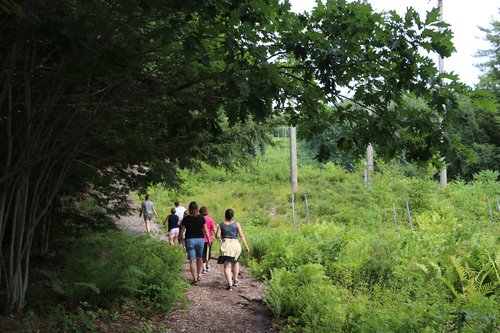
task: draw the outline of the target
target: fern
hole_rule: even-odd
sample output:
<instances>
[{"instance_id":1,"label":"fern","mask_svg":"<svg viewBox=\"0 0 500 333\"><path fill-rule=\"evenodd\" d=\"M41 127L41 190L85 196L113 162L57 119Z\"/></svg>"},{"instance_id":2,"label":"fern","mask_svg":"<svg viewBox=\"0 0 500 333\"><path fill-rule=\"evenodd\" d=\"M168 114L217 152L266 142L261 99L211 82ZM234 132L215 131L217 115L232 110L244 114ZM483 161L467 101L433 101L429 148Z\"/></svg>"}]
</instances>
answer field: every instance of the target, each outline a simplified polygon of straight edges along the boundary
<instances>
[{"instance_id":1,"label":"fern","mask_svg":"<svg viewBox=\"0 0 500 333\"><path fill-rule=\"evenodd\" d=\"M280 319L283 315L283 297L286 295L284 287L284 283L282 281L282 275L284 270L279 270L275 268L270 272L271 278L266 280L268 287L266 293L265 302L272 310L277 318Z\"/></svg>"},{"instance_id":2,"label":"fern","mask_svg":"<svg viewBox=\"0 0 500 333\"><path fill-rule=\"evenodd\" d=\"M453 285L448 279L441 275L439 275L439 279L444 282L446 286L450 289L450 291L454 294L455 298L457 298L459 297L459 293L458 292Z\"/></svg>"},{"instance_id":3,"label":"fern","mask_svg":"<svg viewBox=\"0 0 500 333\"><path fill-rule=\"evenodd\" d=\"M465 280L466 281L468 276L470 275L470 271L465 267L461 265L458 261L455 256L450 256L450 259L460 279L461 284L463 288L463 284Z\"/></svg>"},{"instance_id":4,"label":"fern","mask_svg":"<svg viewBox=\"0 0 500 333\"><path fill-rule=\"evenodd\" d=\"M81 287L83 287L83 289L88 289L92 291L96 294L100 294L101 292L99 288L94 283L76 282L75 284L74 282L74 286Z\"/></svg>"},{"instance_id":5,"label":"fern","mask_svg":"<svg viewBox=\"0 0 500 333\"><path fill-rule=\"evenodd\" d=\"M61 281L55 272L38 269L40 270L36 270L41 273L44 277L48 279L51 287L54 292L62 296L66 296L66 290L65 290Z\"/></svg>"},{"instance_id":6,"label":"fern","mask_svg":"<svg viewBox=\"0 0 500 333\"><path fill-rule=\"evenodd\" d=\"M495 255L495 258L492 258L489 252L486 252L487 258L488 256L488 261L491 267L494 271L496 276L496 281L498 285L500 282L500 275L498 269L498 268L500 265L500 253L497 252Z\"/></svg>"},{"instance_id":7,"label":"fern","mask_svg":"<svg viewBox=\"0 0 500 333\"><path fill-rule=\"evenodd\" d=\"M489 275L491 268L492 260L486 262L481 270L477 272L469 267L462 265L455 256L450 256L450 259L455 270L454 270L458 276L461 287L461 292L457 291L450 280L441 275L439 277L448 287L456 297L466 302L475 296L486 297L495 292L499 285L499 281L485 282Z\"/></svg>"}]
</instances>

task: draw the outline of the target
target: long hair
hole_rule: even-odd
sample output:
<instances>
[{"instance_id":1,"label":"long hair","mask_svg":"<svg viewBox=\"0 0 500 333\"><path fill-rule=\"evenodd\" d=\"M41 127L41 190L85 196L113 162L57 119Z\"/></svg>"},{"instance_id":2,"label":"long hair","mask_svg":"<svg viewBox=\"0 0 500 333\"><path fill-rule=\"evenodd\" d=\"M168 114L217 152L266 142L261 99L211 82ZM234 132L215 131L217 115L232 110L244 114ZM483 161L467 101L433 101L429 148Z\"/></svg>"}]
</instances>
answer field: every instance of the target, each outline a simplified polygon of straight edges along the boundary
<instances>
[{"instance_id":1,"label":"long hair","mask_svg":"<svg viewBox=\"0 0 500 333\"><path fill-rule=\"evenodd\" d=\"M227 209L225 212L225 218L227 221L231 221L233 219L234 215L234 211L231 209Z\"/></svg>"},{"instance_id":2,"label":"long hair","mask_svg":"<svg viewBox=\"0 0 500 333\"><path fill-rule=\"evenodd\" d=\"M189 214L192 216L197 216L198 214L198 205L195 201L191 201L189 205Z\"/></svg>"}]
</instances>

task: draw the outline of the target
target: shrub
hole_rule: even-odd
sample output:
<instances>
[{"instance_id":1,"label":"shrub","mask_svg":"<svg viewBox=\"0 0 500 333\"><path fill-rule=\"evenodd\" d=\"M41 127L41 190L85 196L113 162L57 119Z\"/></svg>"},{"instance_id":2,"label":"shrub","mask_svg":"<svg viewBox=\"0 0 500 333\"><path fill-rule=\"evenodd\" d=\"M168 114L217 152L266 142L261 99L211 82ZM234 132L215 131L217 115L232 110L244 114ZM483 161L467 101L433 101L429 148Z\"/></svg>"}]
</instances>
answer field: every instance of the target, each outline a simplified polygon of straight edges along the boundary
<instances>
[{"instance_id":1,"label":"shrub","mask_svg":"<svg viewBox=\"0 0 500 333\"><path fill-rule=\"evenodd\" d=\"M181 275L183 259L183 255L179 248L166 246L164 242L144 236L132 236L121 233L105 233L86 238L78 241L66 257L67 267L64 279L65 294L71 306L75 306L83 301L94 306L107 307L124 302L131 298L139 298L161 310L169 310L174 303L182 298L185 281Z\"/></svg>"},{"instance_id":2,"label":"shrub","mask_svg":"<svg viewBox=\"0 0 500 333\"><path fill-rule=\"evenodd\" d=\"M268 287L265 301L272 310L277 318L282 320L288 328L294 331L299 327L303 327L305 332L334 332L336 327L340 327L342 320L341 315L337 313L335 305L337 301L334 288L327 281L323 266L316 264L308 264L298 267L295 271L290 271L284 268L272 270L268 282Z\"/></svg>"}]
</instances>

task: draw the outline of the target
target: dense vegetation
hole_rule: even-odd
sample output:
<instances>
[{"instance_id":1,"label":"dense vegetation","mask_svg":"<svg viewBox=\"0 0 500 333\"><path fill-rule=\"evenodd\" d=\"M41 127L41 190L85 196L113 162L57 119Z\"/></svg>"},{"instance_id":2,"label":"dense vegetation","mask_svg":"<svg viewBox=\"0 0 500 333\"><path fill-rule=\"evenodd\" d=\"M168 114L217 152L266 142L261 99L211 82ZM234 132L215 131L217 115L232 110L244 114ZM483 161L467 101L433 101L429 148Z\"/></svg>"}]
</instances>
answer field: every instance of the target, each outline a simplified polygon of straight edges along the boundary
<instances>
[{"instance_id":1,"label":"dense vegetation","mask_svg":"<svg viewBox=\"0 0 500 333\"><path fill-rule=\"evenodd\" d=\"M136 299L153 307L168 308L179 296L171 290L178 282L165 286L160 280L177 271L179 256L150 240L113 234L99 234L112 228L114 219L129 209L125 196L131 191L143 193L153 184L203 196L204 187L224 186L229 192L215 191L207 201L217 214L230 203L252 227L255 257L249 260L256 274L270 280L288 279L293 287L295 274L309 268L326 292L345 292L366 296L367 307L379 285L388 289L405 285L392 268L383 267L385 274L364 280L348 278L368 269L364 263L348 265L349 225L365 232L366 251L393 252L373 236L388 230L395 206L398 241L386 242L402 249L426 242L419 233L456 220L478 229L462 231L470 237L483 230L481 195L488 193L494 207L495 173L483 172L474 185L457 182L437 195L431 181L413 177L396 183L383 177L401 177L397 167L379 164L383 176L373 183L373 191L367 191L350 175L329 164L318 169L314 164L303 164L300 177L310 177L296 197L310 200L311 231L288 231L290 197L286 193L286 165L251 165L252 174L240 172L230 176L218 168L194 175L181 189L181 175L204 164L232 171L263 153L271 124L298 124L301 137L310 139L319 151L307 153L327 159L335 152L350 153L354 165L369 142L374 145L379 156L424 162L446 155L456 178L471 179L483 169L498 169L498 111L495 104L481 104L484 91L469 92L448 73L438 73L431 56L437 53L445 58L454 51L447 23L439 22L437 9L421 17L411 8L406 15L373 12L369 5L342 0L320 3L311 13L293 14L288 3L276 0L128 0L119 2L96 0L0 1L0 160L0 300L4 313L20 312L44 305L32 303L39 290L28 280L33 274L49 283L63 305L51 314L97 306L111 309ZM444 279L453 299L466 288L453 279L450 261L457 271L480 272L481 285L495 284L480 254L449 259L444 247L438 257L416 262L432 285ZM321 329L325 316L311 303L312 308L270 293L269 304L283 302L292 309L273 306L279 318L289 318L286 325ZM360 308L347 320L345 308L338 308L334 319L350 325L369 325L370 319ZM303 249L310 257L272 255L271 243L286 244L287 251L303 251L291 244L311 244ZM498 100L498 74L492 69L480 84ZM332 249L306 241L312 233L337 239ZM52 271L47 257L68 251L66 266ZM406 199L415 217L415 232L410 233L403 227ZM260 233L257 226L284 228L279 237ZM498 50L494 48L486 68L496 69ZM139 262L143 247L155 254L150 261ZM394 259L394 267L406 267L408 258ZM331 253L336 264L324 262L323 251ZM486 31L495 44L498 26ZM298 221L304 221L303 204L297 206ZM441 229L444 245L455 240ZM458 204L468 207L462 214L451 210ZM82 265L95 268L96 274L80 270ZM290 317L288 313L304 313L304 318ZM101 267L99 257L112 260ZM447 328L452 320L442 312ZM343 88L350 89L350 97L342 95ZM430 179L429 172L413 174ZM166 272L164 264L172 266L172 273ZM40 270L30 271L33 261ZM128 252L131 262L119 254ZM336 227L321 226L334 221ZM418 274L415 284L425 278ZM489 325L488 318L477 322ZM332 305L326 301L325 312Z\"/></svg>"},{"instance_id":2,"label":"dense vegetation","mask_svg":"<svg viewBox=\"0 0 500 333\"><path fill-rule=\"evenodd\" d=\"M67 244L59 244L58 253L52 252L47 260L34 260L26 302L27 311L12 317L0 317L0 330L7 332L155 332L165 330L164 315L175 305L185 304L184 291L188 284L182 274L185 253L178 247L168 247L164 241L146 236L133 236L119 231L108 231L91 234Z\"/></svg>"},{"instance_id":3,"label":"dense vegetation","mask_svg":"<svg viewBox=\"0 0 500 333\"><path fill-rule=\"evenodd\" d=\"M292 225L291 198L289 187L289 164L285 143L281 141L275 149L269 149L252 166L232 174L209 168L200 173L186 174L185 201L194 200L208 207L216 221L222 221L225 208L233 208L249 239L251 253L245 260L254 274L266 280L269 287L266 302L287 331L324 332L440 332L448 331L469 332L493 332L499 328L500 265L499 234L500 211L494 206L490 217L486 196L494 203L500 197L500 185L497 181L498 172L484 171L477 175L472 183L456 181L443 190L432 179L433 170L381 164L370 190L364 185L359 171L349 173L332 164L320 165L307 159L307 151L303 151L299 169L299 191L296 195L296 229ZM163 191L158 196L156 201L169 203L176 194ZM307 200L310 220L306 219L305 196ZM406 202L412 221L410 226Z\"/></svg>"},{"instance_id":4,"label":"dense vegetation","mask_svg":"<svg viewBox=\"0 0 500 333\"><path fill-rule=\"evenodd\" d=\"M166 216L175 197L187 202L194 200L209 207L210 215L218 222L222 221L225 209L230 207L236 210L236 220L241 223L251 246L251 253L243 258L254 275L263 279L268 285L266 302L284 331L327 332L444 332L492 332L499 328L500 257L498 234L500 211L494 207L500 196L499 172L484 171L476 175L473 182L454 181L442 190L432 178L435 170L408 165L379 163L371 188L366 187L357 167L348 172L331 163L319 164L312 159L313 152L304 144L299 145L299 192L295 194L296 226L293 226L291 199L289 188L289 153L287 139L275 139L275 147L268 147L248 166L231 173L209 167L195 173L183 172L184 185L174 190L150 188L161 218ZM131 236L111 231L92 234L87 232L85 238L59 245L66 262L50 259L43 266L36 262L27 298L27 313L21 318L0 321L0 327L21 330L105 331L125 329L140 332L158 331L167 328L154 322L177 301L183 302L182 291L186 284L180 273L184 255L180 250L148 237ZM98 206L79 207L99 219ZM411 226L408 218L407 201L412 219ZM490 216L487 197L493 205ZM72 228L63 221L61 227ZM81 236L81 230L71 232Z\"/></svg>"},{"instance_id":5,"label":"dense vegetation","mask_svg":"<svg viewBox=\"0 0 500 333\"><path fill-rule=\"evenodd\" d=\"M241 150L254 154L254 142L267 142L264 127L278 115L293 123L319 117L327 103L337 103L343 99L340 87L350 87L359 105L370 105L377 116L369 121L365 113L344 108L335 114L337 121L366 123L357 135L352 131L349 135L356 138L357 147L363 147L370 140L384 142L398 134L395 129L409 125L402 119L411 112L402 101L403 95L412 94L419 97L438 114L444 114L443 104L455 105L455 93L463 88L452 74L438 74L431 57L418 52L419 47L447 58L453 50L449 25L439 21L437 9L422 18L412 9L404 17L391 13L374 13L370 6L358 2L332 1L318 7L313 13L299 15L290 11L290 4L276 0L190 1L127 0L122 2L67 0L19 2L7 0L0 2L0 113L1 130L0 221L0 252L5 262L0 267L0 291L5 312L18 311L24 308L31 252L47 253L53 215L68 201L79 202L92 195L108 215L117 215L126 210L125 195L129 190L144 189L150 184L167 181L170 186L176 185L178 168L196 168L201 158L211 165L230 167L241 160ZM427 140L415 145L402 141L414 159L428 159L440 147L439 136L425 135ZM424 113L411 127L427 131L425 119L437 126L438 117ZM389 104L401 105L398 118L386 108ZM388 152L395 152L394 147L384 146ZM447 85L442 85L445 78L451 79ZM366 128L374 132L368 138Z\"/></svg>"}]
</instances>

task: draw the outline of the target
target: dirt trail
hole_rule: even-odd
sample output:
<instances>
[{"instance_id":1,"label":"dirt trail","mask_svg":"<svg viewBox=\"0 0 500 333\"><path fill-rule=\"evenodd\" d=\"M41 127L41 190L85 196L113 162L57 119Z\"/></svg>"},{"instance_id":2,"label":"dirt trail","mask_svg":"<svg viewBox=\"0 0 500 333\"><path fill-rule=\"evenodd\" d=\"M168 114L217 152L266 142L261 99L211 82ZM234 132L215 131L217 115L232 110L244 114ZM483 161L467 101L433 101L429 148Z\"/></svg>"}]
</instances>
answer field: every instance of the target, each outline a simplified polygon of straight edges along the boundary
<instances>
[{"instance_id":1,"label":"dirt trail","mask_svg":"<svg viewBox=\"0 0 500 333\"><path fill-rule=\"evenodd\" d=\"M188 305L186 309L175 308L166 319L164 323L168 328L164 333L193 332L246 332L250 333L267 332L278 332L273 326L272 316L263 303L263 297L265 288L262 282L253 278L245 267L241 267L240 274L241 284L232 291L225 290L225 282L222 265L218 265L214 256L210 263L210 271L206 274L202 274L201 283L197 286L192 285L187 289L186 294ZM119 221L119 226L125 230L136 234L146 232L143 220L139 216L137 212L130 216L123 216ZM160 227L156 222L151 227L152 235L161 239L166 239L159 231ZM188 260L184 265L184 275L189 281L191 278Z\"/></svg>"}]
</instances>

